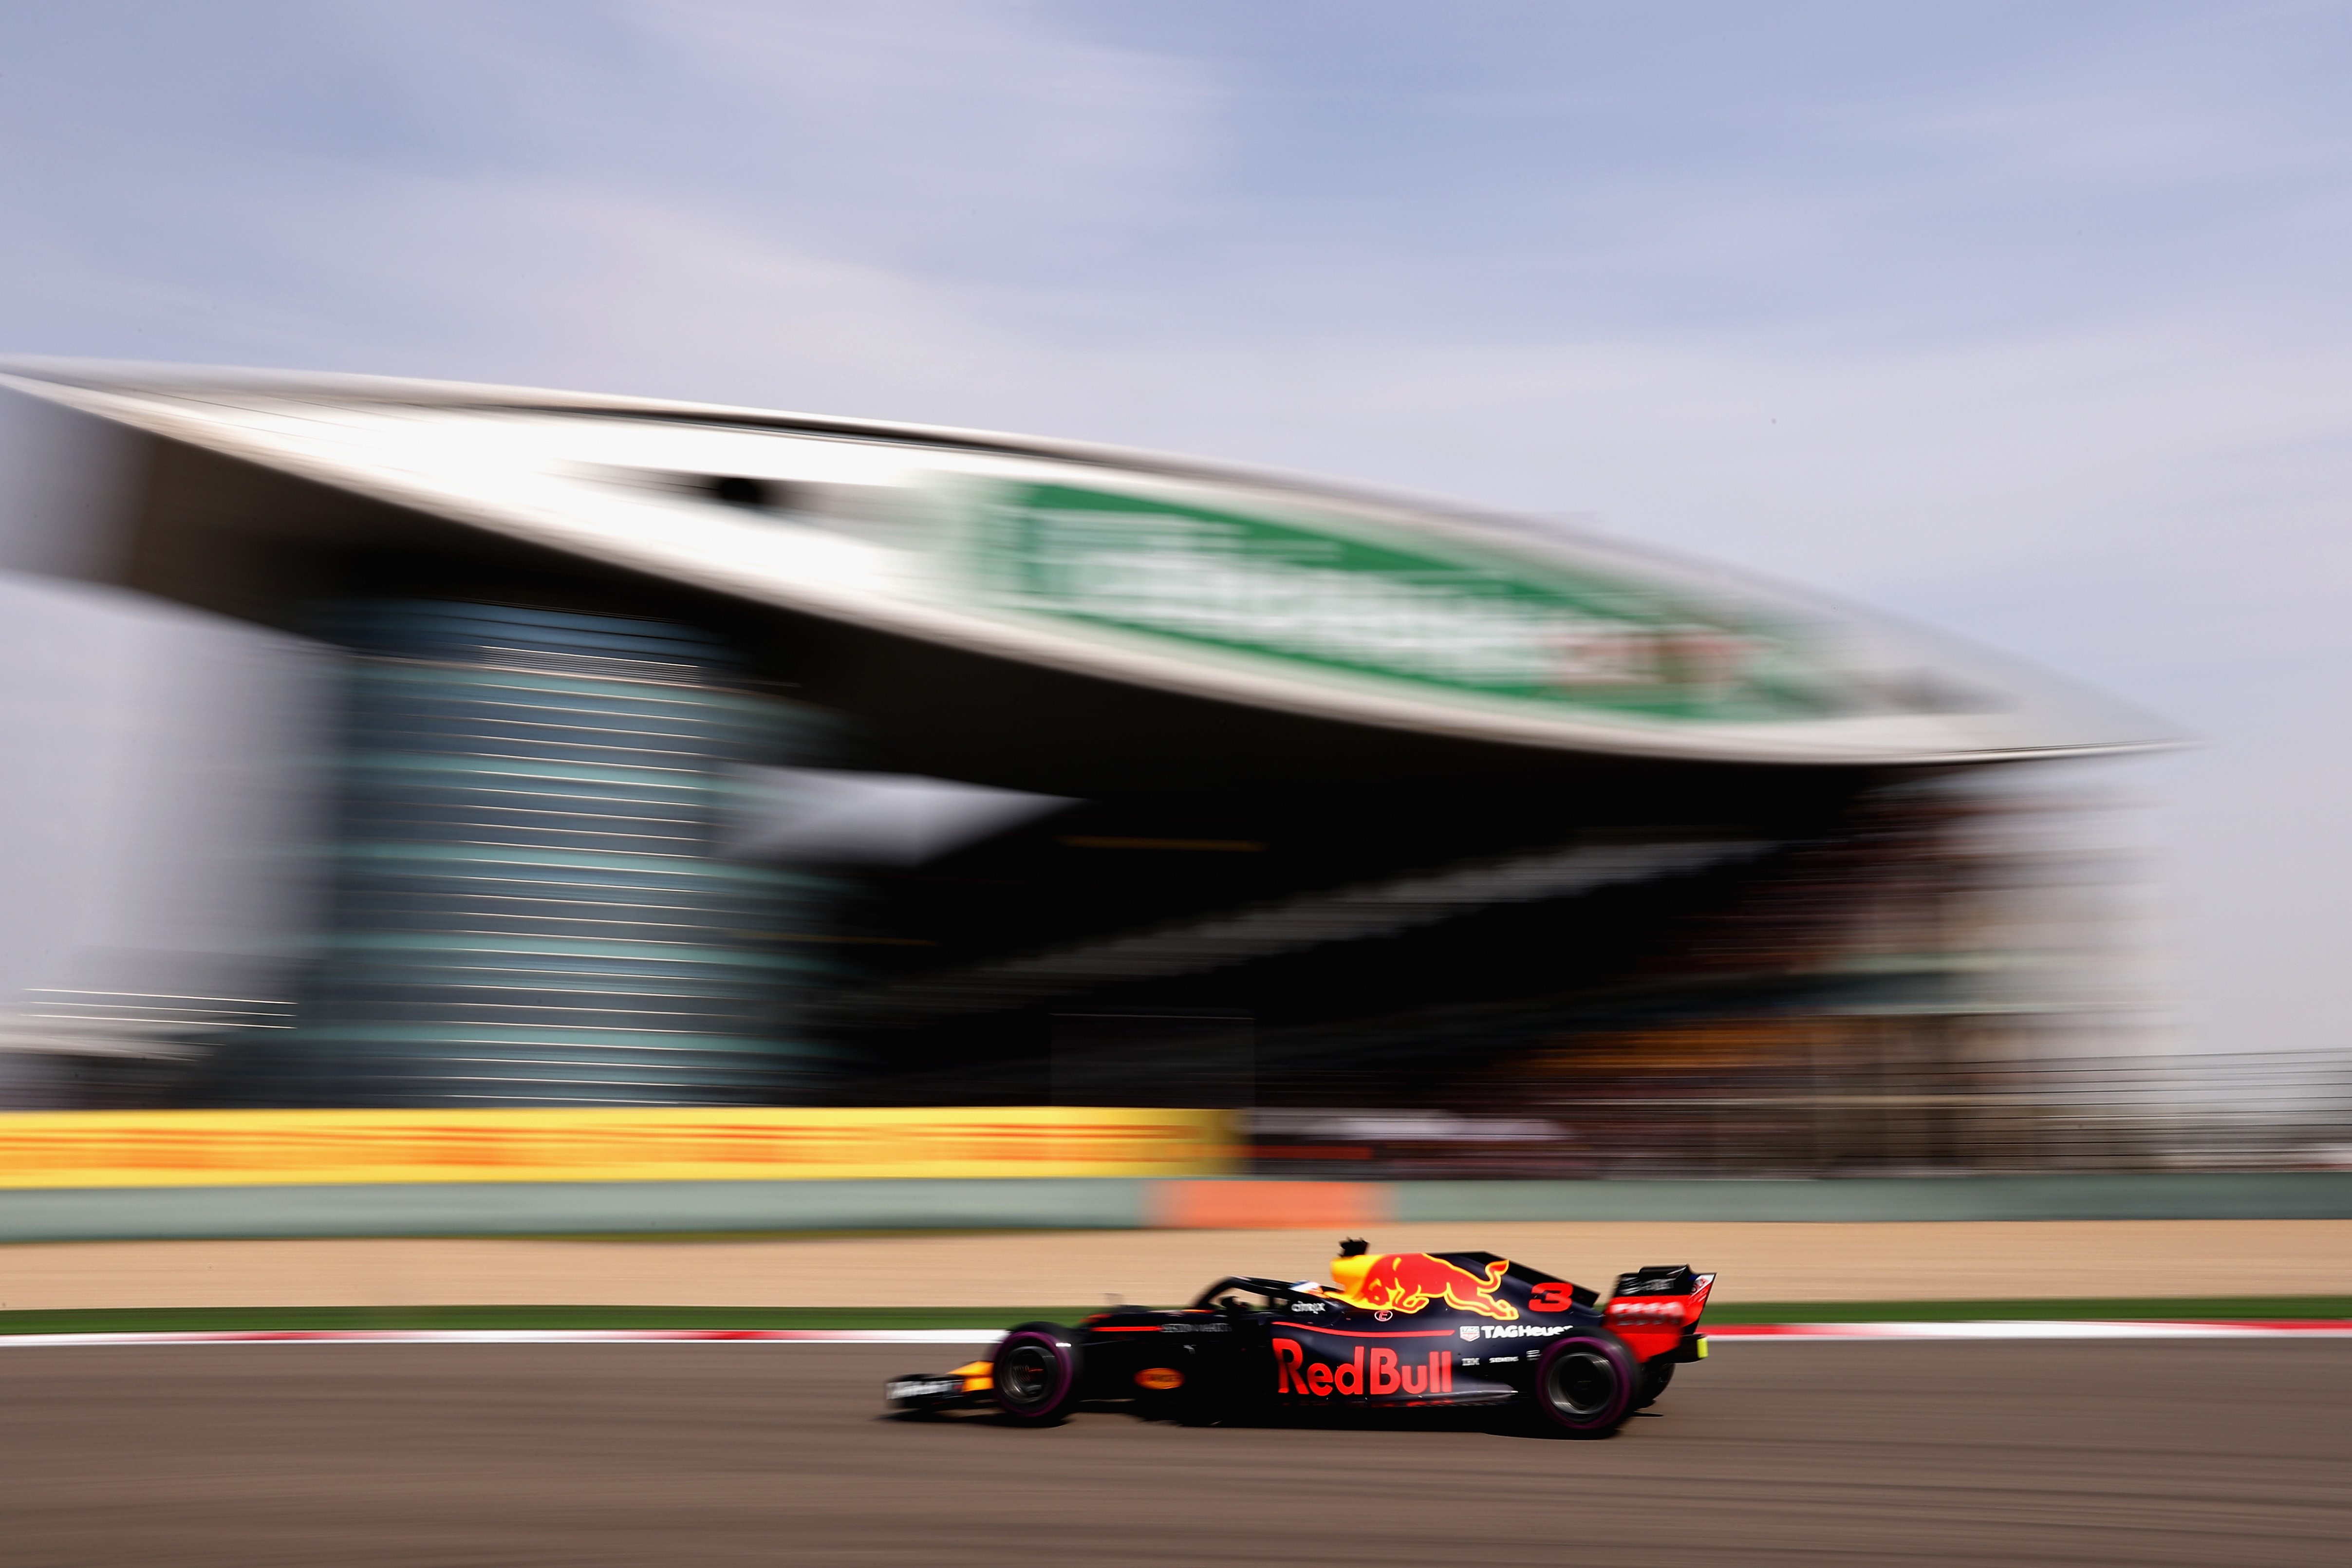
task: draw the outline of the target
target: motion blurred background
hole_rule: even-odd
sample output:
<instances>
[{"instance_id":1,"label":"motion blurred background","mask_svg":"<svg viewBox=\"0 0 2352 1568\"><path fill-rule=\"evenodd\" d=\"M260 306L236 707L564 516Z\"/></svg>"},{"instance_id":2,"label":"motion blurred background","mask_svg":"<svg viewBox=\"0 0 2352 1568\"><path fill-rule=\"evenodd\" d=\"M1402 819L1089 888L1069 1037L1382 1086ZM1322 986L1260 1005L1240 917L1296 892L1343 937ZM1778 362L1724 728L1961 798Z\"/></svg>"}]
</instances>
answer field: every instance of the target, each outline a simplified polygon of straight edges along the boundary
<instances>
[{"instance_id":1,"label":"motion blurred background","mask_svg":"<svg viewBox=\"0 0 2352 1568\"><path fill-rule=\"evenodd\" d=\"M1701 815L1741 856L1541 889L1469 891L1407 933L1295 902L1559 851L1630 816L1490 813L1455 798L1412 832L1291 796L1207 811L1012 763L926 766L709 631L550 621L578 607L436 579L296 624L214 613L189 583L125 588L111 562L149 469L107 427L13 396L0 424L0 1103L21 1110L620 1105L1186 1104L1240 1111L1260 1174L1570 1176L2329 1167L2352 1160L2352 1066L2338 1005L2352 853L2343 823L2347 439L2352 8L2334 5L1742 5L874 3L2 5L0 344L24 354L242 364L566 387L1048 434L1339 476L1754 571L1958 634L2163 716L2173 753L1871 777ZM495 647L661 665L689 689L708 767L768 769L763 788L679 829L765 881L728 883L709 962L732 964L726 1037L765 1042L757 1064L480 1090L347 1047L389 1021L431 1028L432 974L350 956L385 933L473 918L361 868L353 844L466 837L382 761ZM1288 944L1181 974L1116 941L1286 901ZM1075 980L960 1026L938 981L1084 940L1110 945Z\"/></svg>"}]
</instances>

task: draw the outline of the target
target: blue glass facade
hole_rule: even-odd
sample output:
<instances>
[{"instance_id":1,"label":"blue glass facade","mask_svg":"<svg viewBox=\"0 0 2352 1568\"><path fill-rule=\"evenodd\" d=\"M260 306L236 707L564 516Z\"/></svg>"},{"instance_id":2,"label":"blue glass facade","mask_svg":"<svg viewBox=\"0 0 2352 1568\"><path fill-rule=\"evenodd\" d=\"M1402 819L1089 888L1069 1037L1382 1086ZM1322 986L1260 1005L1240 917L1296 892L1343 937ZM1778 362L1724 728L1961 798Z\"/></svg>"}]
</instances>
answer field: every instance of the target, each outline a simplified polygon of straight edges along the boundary
<instances>
[{"instance_id":1,"label":"blue glass facade","mask_svg":"<svg viewBox=\"0 0 2352 1568\"><path fill-rule=\"evenodd\" d=\"M814 977L809 945L786 939L808 929L825 891L819 878L729 858L722 843L732 767L804 755L822 721L751 689L725 646L689 628L635 618L448 602L388 601L346 606L336 630L352 650L331 919L296 1040L306 1099L326 1103L564 1105L775 1102L804 1098L820 1077L820 1052L795 1028L796 1004Z\"/></svg>"}]
</instances>

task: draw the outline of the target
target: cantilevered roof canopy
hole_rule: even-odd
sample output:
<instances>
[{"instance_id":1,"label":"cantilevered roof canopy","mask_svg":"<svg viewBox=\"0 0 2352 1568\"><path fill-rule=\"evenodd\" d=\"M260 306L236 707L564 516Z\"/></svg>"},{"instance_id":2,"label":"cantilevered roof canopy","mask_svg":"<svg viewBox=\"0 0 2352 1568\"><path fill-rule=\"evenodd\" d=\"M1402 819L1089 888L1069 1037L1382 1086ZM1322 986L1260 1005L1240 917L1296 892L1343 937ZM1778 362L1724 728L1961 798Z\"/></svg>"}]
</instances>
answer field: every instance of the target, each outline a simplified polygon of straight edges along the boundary
<instances>
[{"instance_id":1,"label":"cantilevered roof canopy","mask_svg":"<svg viewBox=\"0 0 2352 1568\"><path fill-rule=\"evenodd\" d=\"M982 432L704 405L426 381L17 360L0 384L192 447L559 556L931 648L1245 710L1505 748L1658 761L1878 767L2077 754L2166 744L2159 723L2100 695L1939 637L1780 587L1586 535L1328 483L1097 446Z\"/></svg>"}]
</instances>

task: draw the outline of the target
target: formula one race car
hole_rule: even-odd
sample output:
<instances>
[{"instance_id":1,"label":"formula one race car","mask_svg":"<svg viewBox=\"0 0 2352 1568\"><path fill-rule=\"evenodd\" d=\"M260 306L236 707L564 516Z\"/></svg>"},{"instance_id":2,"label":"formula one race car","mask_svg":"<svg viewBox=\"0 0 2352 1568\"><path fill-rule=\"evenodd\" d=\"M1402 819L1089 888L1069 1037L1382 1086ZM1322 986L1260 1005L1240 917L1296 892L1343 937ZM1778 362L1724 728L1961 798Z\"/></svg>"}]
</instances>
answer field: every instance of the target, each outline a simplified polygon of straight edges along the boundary
<instances>
[{"instance_id":1,"label":"formula one race car","mask_svg":"<svg viewBox=\"0 0 2352 1568\"><path fill-rule=\"evenodd\" d=\"M1370 1255L1362 1240L1342 1242L1330 1285L1229 1276L1181 1310L1119 1308L1091 1315L1076 1328L1030 1321L1007 1331L991 1360L890 1384L891 1408L908 1416L991 1406L1015 1426L1058 1423L1082 1404L1128 1400L1139 1414L1199 1423L1253 1418L1285 1409L1517 1406L1544 1429L1570 1437L1602 1437L1664 1393L1675 1366L1707 1355L1697 1324L1715 1279L1684 1266L1647 1267L1622 1276L1605 1306L1592 1290L1486 1252Z\"/></svg>"}]
</instances>

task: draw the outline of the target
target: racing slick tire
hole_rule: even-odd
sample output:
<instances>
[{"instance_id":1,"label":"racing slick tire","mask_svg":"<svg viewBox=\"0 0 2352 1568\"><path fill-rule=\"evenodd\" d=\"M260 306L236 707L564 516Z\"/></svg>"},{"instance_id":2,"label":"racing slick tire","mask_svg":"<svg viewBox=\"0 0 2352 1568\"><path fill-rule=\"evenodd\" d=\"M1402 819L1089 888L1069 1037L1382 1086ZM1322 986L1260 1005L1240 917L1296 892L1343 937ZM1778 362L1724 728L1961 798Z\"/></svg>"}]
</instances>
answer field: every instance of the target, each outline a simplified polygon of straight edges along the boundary
<instances>
[{"instance_id":1,"label":"racing slick tire","mask_svg":"<svg viewBox=\"0 0 2352 1568\"><path fill-rule=\"evenodd\" d=\"M1079 1403L1083 1381L1083 1360L1073 1331L1057 1324L1040 1321L1022 1324L1008 1331L996 1349L992 1363L992 1391L997 1407L1008 1421L1024 1426L1046 1426L1063 1422Z\"/></svg>"},{"instance_id":2,"label":"racing slick tire","mask_svg":"<svg viewBox=\"0 0 2352 1568\"><path fill-rule=\"evenodd\" d=\"M1645 1409L1655 1404L1666 1390L1674 1374L1675 1363L1663 1355L1654 1357L1643 1366L1639 1392L1635 1403L1635 1409Z\"/></svg>"},{"instance_id":3,"label":"racing slick tire","mask_svg":"<svg viewBox=\"0 0 2352 1568\"><path fill-rule=\"evenodd\" d=\"M1557 1435L1575 1438L1600 1438L1613 1433L1635 1410L1644 1382L1643 1370L1622 1341L1604 1329L1578 1331L1553 1340L1539 1355L1530 1384L1530 1397L1541 1427Z\"/></svg>"}]
</instances>

